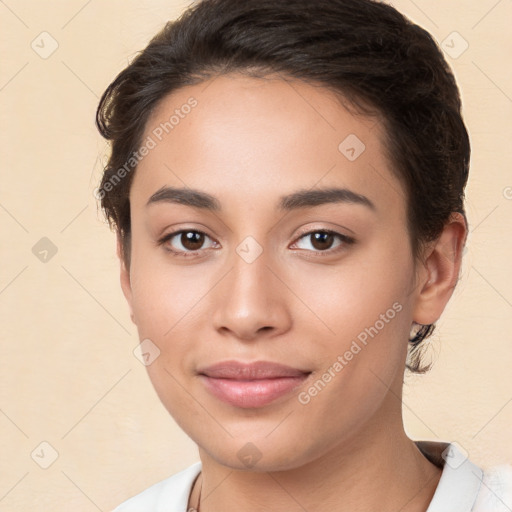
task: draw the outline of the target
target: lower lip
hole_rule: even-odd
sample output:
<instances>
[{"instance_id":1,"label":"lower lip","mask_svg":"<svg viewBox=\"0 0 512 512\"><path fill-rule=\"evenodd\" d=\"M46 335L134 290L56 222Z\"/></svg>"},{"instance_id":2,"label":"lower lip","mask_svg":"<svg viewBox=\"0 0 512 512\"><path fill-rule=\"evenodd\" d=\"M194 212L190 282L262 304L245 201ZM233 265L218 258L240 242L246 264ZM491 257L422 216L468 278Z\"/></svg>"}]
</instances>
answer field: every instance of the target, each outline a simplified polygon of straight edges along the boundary
<instances>
[{"instance_id":1,"label":"lower lip","mask_svg":"<svg viewBox=\"0 0 512 512\"><path fill-rule=\"evenodd\" d=\"M199 376L208 390L219 399L234 406L244 408L255 408L264 406L285 395L288 394L305 381L308 375L304 374L303 376L295 377L285 377L266 379L247 381L249 380L241 380L214 378L203 375Z\"/></svg>"}]
</instances>

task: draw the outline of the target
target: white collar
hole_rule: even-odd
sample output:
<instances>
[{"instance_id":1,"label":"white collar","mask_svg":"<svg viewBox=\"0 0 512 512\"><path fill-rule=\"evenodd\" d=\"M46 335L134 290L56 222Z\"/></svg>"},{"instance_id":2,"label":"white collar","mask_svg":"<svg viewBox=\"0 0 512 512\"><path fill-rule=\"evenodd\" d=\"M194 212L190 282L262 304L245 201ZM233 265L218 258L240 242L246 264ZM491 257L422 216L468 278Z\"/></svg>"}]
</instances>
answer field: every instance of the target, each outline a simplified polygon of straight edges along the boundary
<instances>
[{"instance_id":1,"label":"white collar","mask_svg":"<svg viewBox=\"0 0 512 512\"><path fill-rule=\"evenodd\" d=\"M462 449L455 443L451 443L427 441L416 442L420 450L433 462L443 466L441 477L432 499L426 512L471 512L475 503L481 487L483 476L483 470L470 461ZM193 482L201 470L201 463L197 463L186 471L194 469L190 474L191 480L182 499L185 507L187 506Z\"/></svg>"},{"instance_id":2,"label":"white collar","mask_svg":"<svg viewBox=\"0 0 512 512\"><path fill-rule=\"evenodd\" d=\"M464 451L455 444L435 442L416 442L417 446L430 460L435 459L444 461L441 464L443 469L441 477L433 497L426 512L471 512L479 494L484 474L483 470L470 461Z\"/></svg>"},{"instance_id":3,"label":"white collar","mask_svg":"<svg viewBox=\"0 0 512 512\"><path fill-rule=\"evenodd\" d=\"M469 460L462 450L455 444L426 441L417 441L416 445L428 459L443 469L441 477L431 502L426 512L476 512L473 508L481 487L483 476L483 471ZM192 486L202 467L200 461L173 476L154 485L120 505L114 512L139 512L143 511L160 512L186 512Z\"/></svg>"}]
</instances>

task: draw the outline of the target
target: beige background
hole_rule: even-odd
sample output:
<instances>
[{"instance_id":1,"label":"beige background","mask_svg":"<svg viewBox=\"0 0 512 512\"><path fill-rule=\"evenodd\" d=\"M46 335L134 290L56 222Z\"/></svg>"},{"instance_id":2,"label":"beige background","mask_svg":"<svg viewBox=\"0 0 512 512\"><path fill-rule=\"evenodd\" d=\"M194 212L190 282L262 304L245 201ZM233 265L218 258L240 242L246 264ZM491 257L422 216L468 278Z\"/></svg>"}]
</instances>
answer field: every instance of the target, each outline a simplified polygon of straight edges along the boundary
<instances>
[{"instance_id":1,"label":"beige background","mask_svg":"<svg viewBox=\"0 0 512 512\"><path fill-rule=\"evenodd\" d=\"M0 380L0 509L4 511L43 510L107 511L131 495L198 460L195 447L161 406L142 365L131 352L139 342L118 284L118 270L113 237L98 212L92 193L98 181L106 147L94 128L94 116L99 97L110 81L161 26L182 11L186 2L126 0L16 1L0 2L2 64L0 69L1 169L0 194L1 251L0 268ZM426 376L407 377L404 398L406 426L411 438L456 440L476 462L485 466L512 460L512 321L512 236L512 193L511 152L512 131L511 2L507 0L396 0L393 5L430 31L448 52L463 93L466 121L472 137L473 155L467 205L471 231L461 281L433 339L434 369ZM45 241L31 251L42 237L48 237L59 251L42 262ZM59 456L47 470L39 466L52 462L53 449ZM48 57L53 41L58 42L58 49ZM466 40L470 47L458 57Z\"/></svg>"}]
</instances>

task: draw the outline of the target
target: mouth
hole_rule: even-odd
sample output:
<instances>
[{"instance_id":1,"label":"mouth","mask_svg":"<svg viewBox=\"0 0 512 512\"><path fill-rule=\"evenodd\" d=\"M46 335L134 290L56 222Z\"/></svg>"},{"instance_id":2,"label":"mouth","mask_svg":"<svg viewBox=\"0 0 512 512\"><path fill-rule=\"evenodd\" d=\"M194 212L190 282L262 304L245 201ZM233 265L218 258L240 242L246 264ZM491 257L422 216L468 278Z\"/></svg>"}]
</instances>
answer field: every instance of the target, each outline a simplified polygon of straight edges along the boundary
<instances>
[{"instance_id":1,"label":"mouth","mask_svg":"<svg viewBox=\"0 0 512 512\"><path fill-rule=\"evenodd\" d=\"M272 362L262 361L251 363L243 363L235 361L225 361L208 367L198 370L199 377L207 390L218 399L231 405L242 408L256 408L265 406L286 395L290 394L307 379L311 372L298 369Z\"/></svg>"}]
</instances>

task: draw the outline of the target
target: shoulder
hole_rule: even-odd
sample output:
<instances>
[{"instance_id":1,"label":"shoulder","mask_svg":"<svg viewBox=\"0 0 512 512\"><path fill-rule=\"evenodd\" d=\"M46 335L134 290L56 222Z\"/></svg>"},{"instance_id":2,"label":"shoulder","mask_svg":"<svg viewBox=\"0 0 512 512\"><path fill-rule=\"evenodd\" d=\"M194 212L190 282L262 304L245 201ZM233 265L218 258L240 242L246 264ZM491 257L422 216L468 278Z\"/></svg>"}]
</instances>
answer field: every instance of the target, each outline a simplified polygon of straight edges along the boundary
<instances>
[{"instance_id":1,"label":"shoulder","mask_svg":"<svg viewBox=\"0 0 512 512\"><path fill-rule=\"evenodd\" d=\"M512 509L512 465L500 465L484 471L479 494L475 503L475 512L510 512Z\"/></svg>"},{"instance_id":2,"label":"shoulder","mask_svg":"<svg viewBox=\"0 0 512 512\"><path fill-rule=\"evenodd\" d=\"M484 470L470 460L466 451L456 443L452 443L429 441L417 441L416 445L431 462L442 469L441 477L427 512L477 512L512 512L512 465L502 465Z\"/></svg>"},{"instance_id":3,"label":"shoulder","mask_svg":"<svg viewBox=\"0 0 512 512\"><path fill-rule=\"evenodd\" d=\"M174 512L186 512L189 497L193 482L201 470L201 463L197 462L184 470L170 477L155 484L129 499L118 506L111 512L166 512L170 510Z\"/></svg>"}]
</instances>

